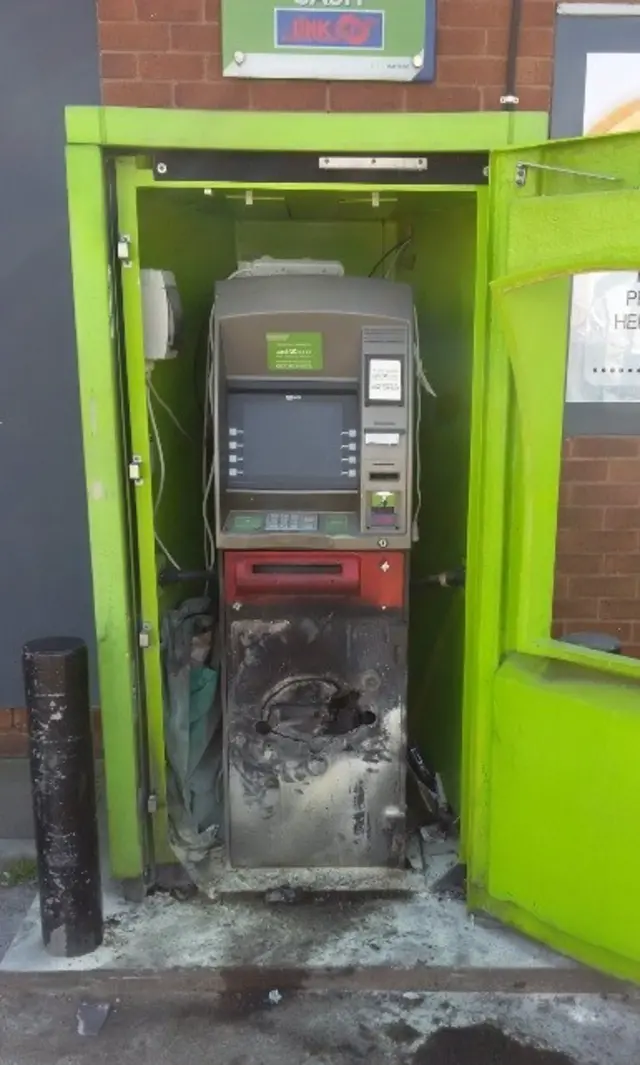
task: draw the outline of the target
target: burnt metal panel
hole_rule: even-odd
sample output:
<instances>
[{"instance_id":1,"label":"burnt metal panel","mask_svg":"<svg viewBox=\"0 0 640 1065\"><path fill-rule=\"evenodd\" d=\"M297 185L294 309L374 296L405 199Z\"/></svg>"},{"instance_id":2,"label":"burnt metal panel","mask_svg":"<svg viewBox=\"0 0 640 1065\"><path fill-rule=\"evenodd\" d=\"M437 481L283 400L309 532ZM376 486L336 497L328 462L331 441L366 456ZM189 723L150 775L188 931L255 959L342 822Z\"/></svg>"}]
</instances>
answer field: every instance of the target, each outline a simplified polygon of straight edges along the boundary
<instances>
[{"instance_id":1,"label":"burnt metal panel","mask_svg":"<svg viewBox=\"0 0 640 1065\"><path fill-rule=\"evenodd\" d=\"M309 868L404 867L405 855L406 663L407 620L402 611L377 611L334 603L292 607L285 602L281 607L236 606L227 609L226 736L229 859L232 866L250 868Z\"/></svg>"}]
</instances>

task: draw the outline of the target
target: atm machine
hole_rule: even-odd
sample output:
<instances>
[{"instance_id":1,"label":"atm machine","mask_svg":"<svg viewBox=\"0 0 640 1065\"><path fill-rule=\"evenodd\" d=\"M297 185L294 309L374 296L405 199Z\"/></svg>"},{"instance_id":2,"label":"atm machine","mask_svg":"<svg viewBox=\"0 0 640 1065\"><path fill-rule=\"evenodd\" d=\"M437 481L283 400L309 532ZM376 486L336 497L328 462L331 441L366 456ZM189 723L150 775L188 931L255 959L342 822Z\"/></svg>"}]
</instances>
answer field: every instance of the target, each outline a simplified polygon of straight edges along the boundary
<instances>
[{"instance_id":1,"label":"atm machine","mask_svg":"<svg viewBox=\"0 0 640 1065\"><path fill-rule=\"evenodd\" d=\"M409 553L412 540L412 496L414 311L411 288L385 280L326 276L269 276L232 278L216 285L212 385L215 412L216 534L221 560L222 620L226 648L223 679L227 853L234 869L404 868L408 590Z\"/></svg>"}]
</instances>

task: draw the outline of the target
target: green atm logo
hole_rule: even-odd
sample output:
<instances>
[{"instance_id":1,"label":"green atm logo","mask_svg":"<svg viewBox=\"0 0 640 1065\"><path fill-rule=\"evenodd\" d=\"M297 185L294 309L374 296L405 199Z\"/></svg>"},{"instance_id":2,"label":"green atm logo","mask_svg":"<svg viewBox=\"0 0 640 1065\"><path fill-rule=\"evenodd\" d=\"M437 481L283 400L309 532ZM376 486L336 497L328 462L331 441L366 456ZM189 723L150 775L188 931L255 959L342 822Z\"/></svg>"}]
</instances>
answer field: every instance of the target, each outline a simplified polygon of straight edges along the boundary
<instances>
[{"instance_id":1,"label":"green atm logo","mask_svg":"<svg viewBox=\"0 0 640 1065\"><path fill-rule=\"evenodd\" d=\"M273 372L294 371L318 371L323 369L323 338L321 333L268 333L266 337L267 343L267 362L268 370Z\"/></svg>"}]
</instances>

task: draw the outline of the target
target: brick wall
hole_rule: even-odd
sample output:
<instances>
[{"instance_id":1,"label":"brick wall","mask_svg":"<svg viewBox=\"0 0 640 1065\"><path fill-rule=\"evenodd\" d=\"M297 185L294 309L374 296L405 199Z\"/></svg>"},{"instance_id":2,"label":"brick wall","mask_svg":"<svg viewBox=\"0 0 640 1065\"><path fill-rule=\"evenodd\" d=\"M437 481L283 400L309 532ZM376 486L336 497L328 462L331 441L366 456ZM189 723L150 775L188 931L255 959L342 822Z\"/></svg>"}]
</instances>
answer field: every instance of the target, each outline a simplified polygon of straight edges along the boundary
<instances>
[{"instance_id":1,"label":"brick wall","mask_svg":"<svg viewBox=\"0 0 640 1065\"><path fill-rule=\"evenodd\" d=\"M557 559L555 618L555 634L561 636L573 631L600 631L620 637L625 655L640 656L640 437L577 437L566 442L562 470Z\"/></svg>"},{"instance_id":2,"label":"brick wall","mask_svg":"<svg viewBox=\"0 0 640 1065\"><path fill-rule=\"evenodd\" d=\"M97 0L104 104L122 106L182 107L200 109L354 111L433 111L498 110L504 89L510 0L438 0L437 78L434 84L401 85L380 83L256 82L222 78L220 50L220 0ZM555 0L524 0L517 79L521 109L548 111L552 68Z\"/></svg>"},{"instance_id":3,"label":"brick wall","mask_svg":"<svg viewBox=\"0 0 640 1065\"><path fill-rule=\"evenodd\" d=\"M0 709L0 758L26 757L28 753L28 743L26 713L25 709ZM92 725L94 745L94 751L96 758L100 758L102 753L102 743L100 714L97 710L92 713Z\"/></svg>"}]
</instances>

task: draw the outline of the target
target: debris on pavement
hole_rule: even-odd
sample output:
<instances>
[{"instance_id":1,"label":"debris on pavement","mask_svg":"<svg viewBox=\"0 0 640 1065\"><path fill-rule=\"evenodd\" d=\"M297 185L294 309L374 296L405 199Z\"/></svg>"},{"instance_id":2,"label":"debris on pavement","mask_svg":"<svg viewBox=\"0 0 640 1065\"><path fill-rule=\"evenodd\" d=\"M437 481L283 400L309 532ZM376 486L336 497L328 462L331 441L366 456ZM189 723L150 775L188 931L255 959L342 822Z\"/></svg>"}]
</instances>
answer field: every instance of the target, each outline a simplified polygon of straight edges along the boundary
<instances>
[{"instance_id":1,"label":"debris on pavement","mask_svg":"<svg viewBox=\"0 0 640 1065\"><path fill-rule=\"evenodd\" d=\"M79 1036L96 1036L100 1033L110 1014L112 1009L111 1004L106 1002L98 1003L91 1003L83 1002L79 1007L76 1015L77 1021L77 1031Z\"/></svg>"},{"instance_id":2,"label":"debris on pavement","mask_svg":"<svg viewBox=\"0 0 640 1065\"><path fill-rule=\"evenodd\" d=\"M268 996L269 1002L273 1005L277 1005L281 1002L283 997L281 993L276 989L270 991Z\"/></svg>"}]
</instances>

